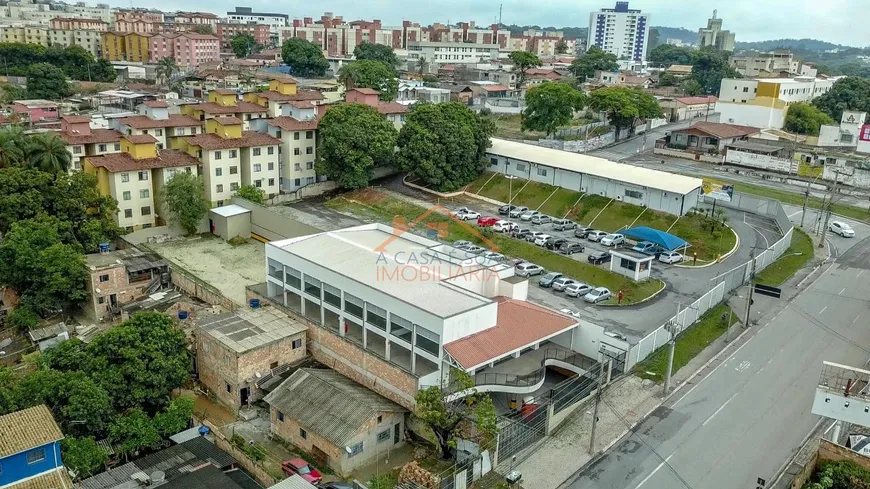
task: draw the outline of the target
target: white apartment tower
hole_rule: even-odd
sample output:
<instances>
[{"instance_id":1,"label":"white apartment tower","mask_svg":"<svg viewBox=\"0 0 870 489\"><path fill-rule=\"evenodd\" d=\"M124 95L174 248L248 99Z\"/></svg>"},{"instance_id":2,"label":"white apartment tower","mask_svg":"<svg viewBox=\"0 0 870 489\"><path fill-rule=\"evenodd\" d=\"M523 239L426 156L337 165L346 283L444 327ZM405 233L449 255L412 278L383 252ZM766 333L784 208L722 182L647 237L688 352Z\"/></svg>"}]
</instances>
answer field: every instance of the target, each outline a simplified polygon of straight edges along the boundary
<instances>
[{"instance_id":1,"label":"white apartment tower","mask_svg":"<svg viewBox=\"0 0 870 489\"><path fill-rule=\"evenodd\" d=\"M698 47L702 48L710 46L717 50L733 52L735 48L735 34L727 30L722 30L722 19L717 17L717 11L714 9L712 18L708 19L707 27L699 29L698 36Z\"/></svg>"},{"instance_id":2,"label":"white apartment tower","mask_svg":"<svg viewBox=\"0 0 870 489\"><path fill-rule=\"evenodd\" d=\"M649 16L636 9L629 9L629 1L617 1L614 8L606 8L590 14L589 32L587 46L596 46L608 53L612 53L622 60L644 61L648 42L649 22Z\"/></svg>"}]
</instances>

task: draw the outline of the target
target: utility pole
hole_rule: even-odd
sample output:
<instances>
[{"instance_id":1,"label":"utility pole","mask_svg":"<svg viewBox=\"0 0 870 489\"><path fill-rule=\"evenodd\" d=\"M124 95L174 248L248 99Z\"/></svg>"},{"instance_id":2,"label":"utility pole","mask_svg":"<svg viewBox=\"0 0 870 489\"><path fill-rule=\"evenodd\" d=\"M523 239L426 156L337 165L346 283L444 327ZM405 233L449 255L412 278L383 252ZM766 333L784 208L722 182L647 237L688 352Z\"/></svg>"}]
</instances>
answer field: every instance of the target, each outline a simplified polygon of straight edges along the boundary
<instances>
[{"instance_id":1,"label":"utility pole","mask_svg":"<svg viewBox=\"0 0 870 489\"><path fill-rule=\"evenodd\" d=\"M590 436L590 442L589 451L590 455L595 453L594 447L595 447L596 428L598 419L599 406L602 394L602 383L605 373L605 363L602 358L600 361L600 370L598 379L598 383L594 407L592 425Z\"/></svg>"},{"instance_id":2,"label":"utility pole","mask_svg":"<svg viewBox=\"0 0 870 489\"><path fill-rule=\"evenodd\" d=\"M755 273L755 248L753 247L750 253L750 262L749 291L747 297L746 307L744 321L742 326L744 329L748 327L750 318L750 313L751 307L753 300L753 281Z\"/></svg>"},{"instance_id":3,"label":"utility pole","mask_svg":"<svg viewBox=\"0 0 870 489\"><path fill-rule=\"evenodd\" d=\"M827 213L825 215L825 219L824 224L821 230L821 239L818 246L820 248L824 247L828 225L832 209L834 195L837 191L838 183L839 171L835 171L835 177L834 184L831 191L831 196L829 200Z\"/></svg>"},{"instance_id":4,"label":"utility pole","mask_svg":"<svg viewBox=\"0 0 870 489\"><path fill-rule=\"evenodd\" d=\"M677 325L679 321L679 315L681 311L682 302L676 301L677 313L670 325L669 329L671 334L670 339L668 361L665 375L664 386L664 395L668 394L670 388L670 384L672 373L675 350L677 332Z\"/></svg>"}]
</instances>

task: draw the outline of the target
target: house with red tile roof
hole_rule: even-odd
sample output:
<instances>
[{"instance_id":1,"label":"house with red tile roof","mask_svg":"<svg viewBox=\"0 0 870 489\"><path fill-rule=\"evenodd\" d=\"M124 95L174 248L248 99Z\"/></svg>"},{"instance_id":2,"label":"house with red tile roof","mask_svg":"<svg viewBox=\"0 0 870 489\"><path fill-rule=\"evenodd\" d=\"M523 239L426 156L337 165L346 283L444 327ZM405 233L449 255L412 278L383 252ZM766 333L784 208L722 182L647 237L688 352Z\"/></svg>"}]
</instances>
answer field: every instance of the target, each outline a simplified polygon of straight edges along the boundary
<instances>
[{"instance_id":1,"label":"house with red tile roof","mask_svg":"<svg viewBox=\"0 0 870 489\"><path fill-rule=\"evenodd\" d=\"M251 130L250 121L267 117L268 109L255 103L247 102L240 99L240 94L237 90L225 89L216 89L209 92L207 102L196 104L190 104L182 106L182 113L195 119L202 121L222 116L233 116L243 121L243 130Z\"/></svg>"},{"instance_id":2,"label":"house with red tile roof","mask_svg":"<svg viewBox=\"0 0 870 489\"><path fill-rule=\"evenodd\" d=\"M251 92L245 93L243 97L244 101L256 104L267 109L268 117L277 117L282 115L282 109L284 104L296 101L309 101L315 104L321 103L325 98L321 92L314 90L298 90L297 81L291 77L287 76L273 78L269 82L269 90L261 92Z\"/></svg>"},{"instance_id":3,"label":"house with red tile roof","mask_svg":"<svg viewBox=\"0 0 870 489\"><path fill-rule=\"evenodd\" d=\"M117 153L121 151L121 133L113 129L95 129L90 127L90 118L86 116L63 116L61 120L61 128L57 134L67 145L67 150L71 156L71 162L70 171L82 170L82 159L87 156L97 156L105 154Z\"/></svg>"},{"instance_id":4,"label":"house with red tile roof","mask_svg":"<svg viewBox=\"0 0 870 489\"><path fill-rule=\"evenodd\" d=\"M686 128L672 130L666 139L665 143L668 147L682 149L703 154L712 152L718 154L724 152L726 146L737 141L746 140L751 136L761 132L760 128L724 123L699 121Z\"/></svg>"},{"instance_id":5,"label":"house with red tile roof","mask_svg":"<svg viewBox=\"0 0 870 489\"><path fill-rule=\"evenodd\" d=\"M360 103L371 106L377 109L379 113L383 114L387 120L391 121L398 131L404 125L405 119L405 115L408 111L407 106L394 102L386 102L379 100L380 91L369 88L353 88L345 92L345 100L350 103Z\"/></svg>"}]
</instances>

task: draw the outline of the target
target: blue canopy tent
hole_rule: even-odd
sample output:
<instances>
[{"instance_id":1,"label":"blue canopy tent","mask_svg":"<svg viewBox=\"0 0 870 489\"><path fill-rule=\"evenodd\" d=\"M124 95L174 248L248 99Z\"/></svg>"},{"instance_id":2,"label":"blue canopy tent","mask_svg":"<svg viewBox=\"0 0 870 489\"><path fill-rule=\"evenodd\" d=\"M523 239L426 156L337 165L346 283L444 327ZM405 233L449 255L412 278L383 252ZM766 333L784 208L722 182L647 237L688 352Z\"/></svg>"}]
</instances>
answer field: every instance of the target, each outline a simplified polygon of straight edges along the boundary
<instances>
[{"instance_id":1,"label":"blue canopy tent","mask_svg":"<svg viewBox=\"0 0 870 489\"><path fill-rule=\"evenodd\" d=\"M639 241L648 241L653 243L668 251L672 251L689 246L687 242L679 237L663 231L643 226L629 229L621 232L626 236Z\"/></svg>"}]
</instances>

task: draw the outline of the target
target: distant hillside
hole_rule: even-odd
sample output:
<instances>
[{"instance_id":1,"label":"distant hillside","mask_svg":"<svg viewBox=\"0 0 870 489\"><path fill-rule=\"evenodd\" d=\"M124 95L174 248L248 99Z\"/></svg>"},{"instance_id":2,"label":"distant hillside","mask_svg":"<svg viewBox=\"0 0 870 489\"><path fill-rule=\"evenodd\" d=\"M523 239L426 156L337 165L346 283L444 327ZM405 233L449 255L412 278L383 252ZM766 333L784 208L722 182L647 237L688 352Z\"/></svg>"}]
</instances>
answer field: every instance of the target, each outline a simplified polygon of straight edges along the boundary
<instances>
[{"instance_id":1,"label":"distant hillside","mask_svg":"<svg viewBox=\"0 0 870 489\"><path fill-rule=\"evenodd\" d=\"M819 52L823 52L836 49L848 49L851 47L819 40L803 38L804 39L782 39L752 42L736 42L736 50L745 50L768 51L781 48L798 51Z\"/></svg>"},{"instance_id":2,"label":"distant hillside","mask_svg":"<svg viewBox=\"0 0 870 489\"><path fill-rule=\"evenodd\" d=\"M698 36L697 31L692 31L688 29L671 27L657 26L652 26L651 29L656 29L659 33L659 43L665 43L669 39L677 39L687 44L697 44L698 40Z\"/></svg>"}]
</instances>

